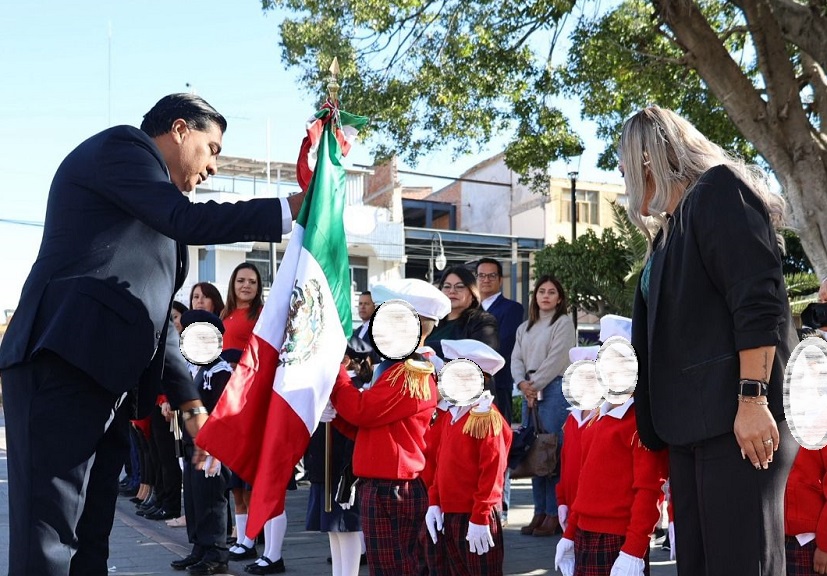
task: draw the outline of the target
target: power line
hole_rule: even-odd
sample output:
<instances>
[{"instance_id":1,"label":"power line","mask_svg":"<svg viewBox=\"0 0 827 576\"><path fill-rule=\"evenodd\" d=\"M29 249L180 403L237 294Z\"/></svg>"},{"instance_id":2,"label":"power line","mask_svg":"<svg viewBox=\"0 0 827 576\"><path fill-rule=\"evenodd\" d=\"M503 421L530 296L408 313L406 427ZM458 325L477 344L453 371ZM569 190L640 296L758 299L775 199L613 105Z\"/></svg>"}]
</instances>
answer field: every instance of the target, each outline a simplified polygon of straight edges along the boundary
<instances>
[{"instance_id":1,"label":"power line","mask_svg":"<svg viewBox=\"0 0 827 576\"><path fill-rule=\"evenodd\" d=\"M29 226L36 227L43 227L45 223L41 222L11 219L6 219L0 218L0 223Z\"/></svg>"},{"instance_id":2,"label":"power line","mask_svg":"<svg viewBox=\"0 0 827 576\"><path fill-rule=\"evenodd\" d=\"M509 183L476 179L439 175L431 174L405 170L397 170L397 173L401 174L440 179L448 180L456 182L464 182L488 185L511 188L513 184ZM352 166L359 168L371 169L376 168L373 166L363 165L359 164L355 164Z\"/></svg>"}]
</instances>

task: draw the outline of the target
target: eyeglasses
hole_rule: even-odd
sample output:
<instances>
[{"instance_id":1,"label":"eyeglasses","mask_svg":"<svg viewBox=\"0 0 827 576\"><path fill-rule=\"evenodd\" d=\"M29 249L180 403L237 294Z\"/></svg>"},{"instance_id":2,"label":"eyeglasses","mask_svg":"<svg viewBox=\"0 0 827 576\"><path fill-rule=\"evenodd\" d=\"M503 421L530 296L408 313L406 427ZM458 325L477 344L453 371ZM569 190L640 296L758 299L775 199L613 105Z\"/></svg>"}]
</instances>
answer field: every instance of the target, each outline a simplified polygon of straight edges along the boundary
<instances>
[{"instance_id":1,"label":"eyeglasses","mask_svg":"<svg viewBox=\"0 0 827 576\"><path fill-rule=\"evenodd\" d=\"M459 283L454 285L448 284L443 284L441 290L444 292L448 292L455 291L459 292L466 289L466 285Z\"/></svg>"},{"instance_id":2,"label":"eyeglasses","mask_svg":"<svg viewBox=\"0 0 827 576\"><path fill-rule=\"evenodd\" d=\"M475 276L479 279L484 280L488 279L489 280L493 280L498 278L500 274L496 273L476 273Z\"/></svg>"}]
</instances>

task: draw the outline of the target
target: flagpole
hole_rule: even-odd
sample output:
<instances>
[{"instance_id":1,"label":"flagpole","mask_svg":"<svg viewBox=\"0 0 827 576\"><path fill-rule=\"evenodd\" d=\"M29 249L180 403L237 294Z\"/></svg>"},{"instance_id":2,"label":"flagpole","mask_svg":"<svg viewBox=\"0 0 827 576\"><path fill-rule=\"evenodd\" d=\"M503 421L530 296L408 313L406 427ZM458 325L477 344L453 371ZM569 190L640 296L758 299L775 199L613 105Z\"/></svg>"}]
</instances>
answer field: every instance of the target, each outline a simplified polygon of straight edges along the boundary
<instances>
[{"instance_id":1,"label":"flagpole","mask_svg":"<svg viewBox=\"0 0 827 576\"><path fill-rule=\"evenodd\" d=\"M333 432L331 422L325 423L325 484L324 488L325 508L325 512L329 513L332 512L332 464ZM338 94L339 86L337 78L340 71L338 63L338 59L335 57L329 68L330 75L328 79L327 89L329 98L334 106L338 106Z\"/></svg>"}]
</instances>

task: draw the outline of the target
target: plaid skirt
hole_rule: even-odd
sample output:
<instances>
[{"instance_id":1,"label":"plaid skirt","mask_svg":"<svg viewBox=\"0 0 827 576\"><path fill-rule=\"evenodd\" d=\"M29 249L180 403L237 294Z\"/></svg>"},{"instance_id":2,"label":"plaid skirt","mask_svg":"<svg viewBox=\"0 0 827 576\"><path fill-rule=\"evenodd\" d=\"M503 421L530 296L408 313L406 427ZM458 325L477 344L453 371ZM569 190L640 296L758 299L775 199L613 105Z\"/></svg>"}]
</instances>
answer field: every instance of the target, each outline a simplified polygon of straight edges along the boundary
<instances>
[{"instance_id":1,"label":"plaid skirt","mask_svg":"<svg viewBox=\"0 0 827 576\"><path fill-rule=\"evenodd\" d=\"M470 514L450 513L444 513L444 534L440 534L437 542L438 552L442 557L443 570L437 573L449 576L503 576L504 549L503 536L499 512L492 511L488 520L488 524L495 546L482 555L470 552L467 536ZM432 570L430 574L437 574Z\"/></svg>"},{"instance_id":2,"label":"plaid skirt","mask_svg":"<svg viewBox=\"0 0 827 576\"><path fill-rule=\"evenodd\" d=\"M817 548L815 539L802 546L801 546L795 536L785 536L785 543L787 576L814 576L814 555Z\"/></svg>"},{"instance_id":3,"label":"plaid skirt","mask_svg":"<svg viewBox=\"0 0 827 576\"><path fill-rule=\"evenodd\" d=\"M619 535L599 533L585 531L578 528L575 534L574 546L575 556L575 567L574 576L610 576L612 566L618 557L625 540L625 535ZM645 576L649 576L649 553L647 549L644 559L645 565L644 572Z\"/></svg>"},{"instance_id":4,"label":"plaid skirt","mask_svg":"<svg viewBox=\"0 0 827 576\"><path fill-rule=\"evenodd\" d=\"M371 576L419 576L426 572L425 559L421 552L419 538L428 506L428 498L427 491L421 479L409 480L390 480L362 479L357 490L361 514L362 527L365 537L368 565Z\"/></svg>"}]
</instances>

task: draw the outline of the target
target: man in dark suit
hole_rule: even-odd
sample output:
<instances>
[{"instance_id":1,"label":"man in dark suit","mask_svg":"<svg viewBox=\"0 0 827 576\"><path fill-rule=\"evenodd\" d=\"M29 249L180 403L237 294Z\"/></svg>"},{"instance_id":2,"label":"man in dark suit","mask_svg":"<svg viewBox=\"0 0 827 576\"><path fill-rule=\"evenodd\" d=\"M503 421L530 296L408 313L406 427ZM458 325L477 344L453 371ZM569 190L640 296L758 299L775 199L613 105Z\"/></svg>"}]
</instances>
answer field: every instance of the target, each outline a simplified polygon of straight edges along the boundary
<instances>
[{"instance_id":1,"label":"man in dark suit","mask_svg":"<svg viewBox=\"0 0 827 576\"><path fill-rule=\"evenodd\" d=\"M505 366L494 375L496 397L493 401L509 425L512 421L512 410L513 380L511 376L511 355L515 344L517 327L523 322L525 312L522 304L504 297L501 293L503 278L501 262L491 258L482 258L477 263L475 274L480 292L482 308L496 317L498 325L499 353L505 360ZM510 504L510 475L506 468L503 492L503 505L502 522L507 525L508 511Z\"/></svg>"},{"instance_id":2,"label":"man in dark suit","mask_svg":"<svg viewBox=\"0 0 827 576\"><path fill-rule=\"evenodd\" d=\"M377 307L374 302L370 291L363 291L358 298L358 316L363 322L361 326L354 331L354 335L370 347L370 351L369 356L371 364L376 365L380 363L382 358L374 349L369 330L370 321Z\"/></svg>"},{"instance_id":3,"label":"man in dark suit","mask_svg":"<svg viewBox=\"0 0 827 576\"><path fill-rule=\"evenodd\" d=\"M476 276L481 298L481 305L483 309L496 317L498 324L499 347L498 352L506 361L505 366L495 375L496 393L495 404L507 421L511 424L513 381L511 376L510 363L511 355L514 347L517 329L524 319L524 308L522 304L504 297L501 292L503 283L502 266L499 261L491 258L483 258L478 261L476 268Z\"/></svg>"},{"instance_id":4,"label":"man in dark suit","mask_svg":"<svg viewBox=\"0 0 827 576\"><path fill-rule=\"evenodd\" d=\"M0 358L8 447L10 530L9 574L98 575L107 574L108 543L118 489L117 478L128 448L126 424L134 411L126 391L137 390L138 413L146 415L158 394L162 371L168 401L185 415L187 430L194 438L207 415L180 351L177 331L169 326L172 297L186 278L188 244L216 244L240 241L279 241L303 202L302 193L286 200L262 199L232 204L192 203L184 196L214 173L227 121L201 98L186 93L163 97L144 117L140 130L129 126L115 126L87 139L63 160L51 184L40 252L24 286L17 310L0 347Z\"/></svg>"}]
</instances>

